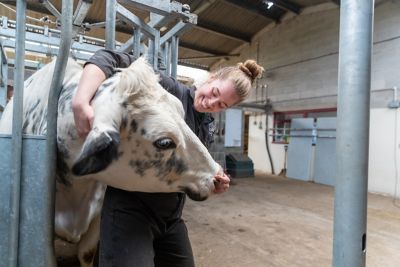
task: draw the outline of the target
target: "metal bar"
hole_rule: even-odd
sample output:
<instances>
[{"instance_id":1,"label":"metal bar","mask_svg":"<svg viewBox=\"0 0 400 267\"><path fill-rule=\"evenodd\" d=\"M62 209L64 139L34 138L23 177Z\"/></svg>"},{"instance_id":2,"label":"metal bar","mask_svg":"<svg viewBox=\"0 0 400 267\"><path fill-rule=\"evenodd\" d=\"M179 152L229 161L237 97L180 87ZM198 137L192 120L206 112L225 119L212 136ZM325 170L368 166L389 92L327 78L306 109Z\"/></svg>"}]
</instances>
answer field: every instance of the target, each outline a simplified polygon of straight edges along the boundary
<instances>
[{"instance_id":1,"label":"metal bar","mask_svg":"<svg viewBox=\"0 0 400 267\"><path fill-rule=\"evenodd\" d=\"M136 58L138 58L140 55L140 35L141 37L140 29L136 29L138 28L134 29L133 44L133 53Z\"/></svg>"},{"instance_id":2,"label":"metal bar","mask_svg":"<svg viewBox=\"0 0 400 267\"><path fill-rule=\"evenodd\" d=\"M120 4L116 4L116 8L117 14L121 19L122 20L129 24L133 24L134 27L138 27L142 29L142 32L150 37L154 37L156 30L148 25L142 20L140 18L133 14L127 9L121 5Z\"/></svg>"},{"instance_id":3,"label":"metal bar","mask_svg":"<svg viewBox=\"0 0 400 267\"><path fill-rule=\"evenodd\" d=\"M26 19L25 14L27 5L26 0L17 1L16 28L16 50L15 61L16 65L14 69L14 100L13 111L12 134L12 145L13 149L11 153L12 159L12 167L11 171L12 183L12 191L10 207L10 222L9 257L8 266L13 267L18 266L19 231L20 221L21 180L22 168L22 142L23 104L24 70L25 38L25 27Z\"/></svg>"},{"instance_id":4,"label":"metal bar","mask_svg":"<svg viewBox=\"0 0 400 267\"><path fill-rule=\"evenodd\" d=\"M55 199L55 182L57 147L57 127L58 105L58 100L61 89L70 50L71 46L73 30L72 29L73 7L73 1L62 1L61 39L59 52L56 61L54 72L55 74L52 79L48 101L47 124L46 161L47 164L46 169L46 188L49 193L47 196L42 196L45 197L47 221L50 226L45 229L49 230L45 233L43 233L44 240L46 247L45 254L47 259L49 259L49 266L56 266L54 251L53 237L54 233L54 221Z\"/></svg>"},{"instance_id":5,"label":"metal bar","mask_svg":"<svg viewBox=\"0 0 400 267\"><path fill-rule=\"evenodd\" d=\"M1 23L2 24L2 28L6 28L4 29L8 28L8 18L4 16L2 16Z\"/></svg>"},{"instance_id":6,"label":"metal bar","mask_svg":"<svg viewBox=\"0 0 400 267\"><path fill-rule=\"evenodd\" d=\"M283 130L300 131L309 131L313 130L322 131L336 131L336 129L332 128L270 128L267 130Z\"/></svg>"},{"instance_id":7,"label":"metal bar","mask_svg":"<svg viewBox=\"0 0 400 267\"><path fill-rule=\"evenodd\" d=\"M171 7L170 2L169 0L120 0L117 2L126 4L129 6L138 8L138 9L147 11L162 15L169 15L171 11Z\"/></svg>"},{"instance_id":8,"label":"metal bar","mask_svg":"<svg viewBox=\"0 0 400 267\"><path fill-rule=\"evenodd\" d=\"M47 0L40 0L40 1L47 9L52 14L59 20L61 19L61 15L59 11L54 7L54 5Z\"/></svg>"},{"instance_id":9,"label":"metal bar","mask_svg":"<svg viewBox=\"0 0 400 267\"><path fill-rule=\"evenodd\" d=\"M171 77L176 78L177 76L178 55L179 37L174 36L172 39L171 44Z\"/></svg>"},{"instance_id":10,"label":"metal bar","mask_svg":"<svg viewBox=\"0 0 400 267\"><path fill-rule=\"evenodd\" d=\"M374 0L368 0L362 1L342 0L340 11L340 35L339 52L337 138L337 166L334 207L333 265L335 267L343 266L360 267L365 266L366 252L366 225L367 203L369 131L370 94L371 78L371 58Z\"/></svg>"},{"instance_id":11,"label":"metal bar","mask_svg":"<svg viewBox=\"0 0 400 267\"><path fill-rule=\"evenodd\" d=\"M197 19L197 15L191 13L186 10L186 6L181 3L176 1L162 0L119 0L118 3L123 3L129 6L138 8L138 9L147 11L161 15L166 16L170 16L174 18L182 19L186 22L192 23L196 23Z\"/></svg>"},{"instance_id":12,"label":"metal bar","mask_svg":"<svg viewBox=\"0 0 400 267\"><path fill-rule=\"evenodd\" d=\"M160 38L160 44L164 44L165 42L169 40L174 36L180 36L183 32L192 27L193 27L193 25L189 23L179 22L177 24L166 33Z\"/></svg>"},{"instance_id":13,"label":"metal bar","mask_svg":"<svg viewBox=\"0 0 400 267\"><path fill-rule=\"evenodd\" d=\"M42 38L46 38L50 36L49 35L55 36L59 36L60 35L60 31L55 29L48 28L48 26L46 25L42 27L43 26L38 26L30 24L27 24L26 27L27 34L28 34L26 38L28 39L29 38L29 34L33 34L38 37L34 38L34 40L40 40L40 36L45 36ZM8 37L10 38L14 38L16 34L15 33L15 26L16 22L12 20L8 20L10 24L10 25L9 29L8 27L4 28L5 29L0 28L0 36ZM82 35L85 41L92 43L97 42L106 43L103 39L87 36ZM56 45L58 46L59 42L59 38L58 40Z\"/></svg>"},{"instance_id":14,"label":"metal bar","mask_svg":"<svg viewBox=\"0 0 400 267\"><path fill-rule=\"evenodd\" d=\"M0 42L0 67L1 71L0 76L0 117L6 104L7 100L8 78L8 62L7 57L2 44L1 39Z\"/></svg>"},{"instance_id":15,"label":"metal bar","mask_svg":"<svg viewBox=\"0 0 400 267\"><path fill-rule=\"evenodd\" d=\"M156 33L154 37L154 40L152 40L152 44L153 62L153 66L155 70L158 70L158 62L160 46L160 32L158 31L156 31Z\"/></svg>"},{"instance_id":16,"label":"metal bar","mask_svg":"<svg viewBox=\"0 0 400 267\"><path fill-rule=\"evenodd\" d=\"M166 74L167 76L171 75L171 45L170 41L166 41L168 42L165 42L165 58L166 70Z\"/></svg>"},{"instance_id":17,"label":"metal bar","mask_svg":"<svg viewBox=\"0 0 400 267\"><path fill-rule=\"evenodd\" d=\"M43 36L45 35L30 32L26 32L26 43L27 41L26 48L30 45L36 46L35 43L40 46L41 46L45 49L51 50L45 46L51 46L51 48L55 48L59 47L60 39L61 38L49 36ZM6 37L13 38L10 40L4 39L3 43L4 47L15 47L15 45L11 45L16 42L14 38L15 34L15 29L0 29L0 37ZM71 48L78 50L92 53L102 47L99 45L95 45L88 43L84 43L74 42ZM92 39L88 39L89 42Z\"/></svg>"},{"instance_id":18,"label":"metal bar","mask_svg":"<svg viewBox=\"0 0 400 267\"><path fill-rule=\"evenodd\" d=\"M212 59L224 58L226 59L235 57L239 57L241 55L239 54L231 54L229 55L220 55L204 56L198 56L188 57L178 58L181 60L191 60Z\"/></svg>"},{"instance_id":19,"label":"metal bar","mask_svg":"<svg viewBox=\"0 0 400 267\"><path fill-rule=\"evenodd\" d=\"M116 8L116 4L117 6L116 0L107 0L106 5L106 35L105 33L106 39L106 49L113 50L115 49L115 34Z\"/></svg>"},{"instance_id":20,"label":"metal bar","mask_svg":"<svg viewBox=\"0 0 400 267\"><path fill-rule=\"evenodd\" d=\"M77 26L81 26L81 25L87 14L92 4L92 1L88 0L79 0L76 10L73 17L73 25Z\"/></svg>"},{"instance_id":21,"label":"metal bar","mask_svg":"<svg viewBox=\"0 0 400 267\"><path fill-rule=\"evenodd\" d=\"M39 44L26 43L26 51L34 52L39 53L46 55L57 55L58 53L58 47L51 47L47 48ZM74 58L84 60L88 60L95 51L100 49L104 47L96 46L92 46L93 50L89 52L89 49L84 49L88 52L82 51L84 52L79 52L83 50L81 50L75 45L78 43L74 43L72 47L73 51L71 51L73 55ZM4 47L15 48L16 42L11 40L8 40L4 41Z\"/></svg>"}]
</instances>

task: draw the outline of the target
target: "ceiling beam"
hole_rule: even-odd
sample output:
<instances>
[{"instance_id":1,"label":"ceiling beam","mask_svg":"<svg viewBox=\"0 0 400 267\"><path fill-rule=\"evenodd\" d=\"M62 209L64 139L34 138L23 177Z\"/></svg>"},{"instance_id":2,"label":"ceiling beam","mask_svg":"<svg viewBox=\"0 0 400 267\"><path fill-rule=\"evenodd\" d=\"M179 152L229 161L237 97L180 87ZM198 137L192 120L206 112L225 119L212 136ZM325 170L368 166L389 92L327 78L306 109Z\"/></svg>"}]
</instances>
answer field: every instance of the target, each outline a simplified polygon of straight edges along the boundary
<instances>
[{"instance_id":1,"label":"ceiling beam","mask_svg":"<svg viewBox=\"0 0 400 267\"><path fill-rule=\"evenodd\" d=\"M279 22L279 17L275 15L267 9L263 10L255 6L245 3L241 0L224 0L225 2L229 3L246 10L261 16L263 16L267 18L276 22Z\"/></svg>"},{"instance_id":2,"label":"ceiling beam","mask_svg":"<svg viewBox=\"0 0 400 267\"><path fill-rule=\"evenodd\" d=\"M293 12L293 13L300 14L301 8L301 6L292 2L288 0L267 0L273 3L275 5L282 9Z\"/></svg>"},{"instance_id":3,"label":"ceiling beam","mask_svg":"<svg viewBox=\"0 0 400 267\"><path fill-rule=\"evenodd\" d=\"M211 49L204 47L192 44L179 40L179 46L183 48L192 50L216 56L229 56L229 55L222 52Z\"/></svg>"},{"instance_id":4,"label":"ceiling beam","mask_svg":"<svg viewBox=\"0 0 400 267\"><path fill-rule=\"evenodd\" d=\"M241 55L239 54L229 54L225 55L218 55L204 56L200 56L184 57L178 58L181 60L194 60L211 59L218 59L223 58L228 59L234 57L238 57Z\"/></svg>"},{"instance_id":5,"label":"ceiling beam","mask_svg":"<svg viewBox=\"0 0 400 267\"><path fill-rule=\"evenodd\" d=\"M231 39L242 42L249 43L251 42L251 37L236 33L234 31L223 28L219 26L203 20L198 20L197 26L196 24L195 27L204 31L206 31L213 34L219 35L219 36Z\"/></svg>"},{"instance_id":6,"label":"ceiling beam","mask_svg":"<svg viewBox=\"0 0 400 267\"><path fill-rule=\"evenodd\" d=\"M340 4L341 0L331 0L332 2L339 6L340 6Z\"/></svg>"},{"instance_id":7,"label":"ceiling beam","mask_svg":"<svg viewBox=\"0 0 400 267\"><path fill-rule=\"evenodd\" d=\"M178 64L184 66L200 69L208 71L211 69L209 67L204 65L196 64L195 63L182 60L178 60Z\"/></svg>"}]
</instances>

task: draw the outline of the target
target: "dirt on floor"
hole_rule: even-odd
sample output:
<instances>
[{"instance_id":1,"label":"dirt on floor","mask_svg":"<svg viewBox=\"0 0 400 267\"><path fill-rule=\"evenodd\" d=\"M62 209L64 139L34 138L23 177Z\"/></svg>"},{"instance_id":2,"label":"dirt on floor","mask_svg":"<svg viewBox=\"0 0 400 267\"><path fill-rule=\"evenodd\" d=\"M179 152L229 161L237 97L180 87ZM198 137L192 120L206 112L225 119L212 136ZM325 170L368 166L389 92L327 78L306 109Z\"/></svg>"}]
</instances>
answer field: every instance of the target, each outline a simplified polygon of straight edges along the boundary
<instances>
[{"instance_id":1,"label":"dirt on floor","mask_svg":"<svg viewBox=\"0 0 400 267\"><path fill-rule=\"evenodd\" d=\"M187 223L197 267L292 267L317 267L332 266L333 200L333 187L276 176L258 175L254 178L237 178L227 193L215 196L203 202L187 201L183 217ZM367 267L400 267L400 208L393 203L393 198L386 197L374 194L368 195L367 248Z\"/></svg>"}]
</instances>

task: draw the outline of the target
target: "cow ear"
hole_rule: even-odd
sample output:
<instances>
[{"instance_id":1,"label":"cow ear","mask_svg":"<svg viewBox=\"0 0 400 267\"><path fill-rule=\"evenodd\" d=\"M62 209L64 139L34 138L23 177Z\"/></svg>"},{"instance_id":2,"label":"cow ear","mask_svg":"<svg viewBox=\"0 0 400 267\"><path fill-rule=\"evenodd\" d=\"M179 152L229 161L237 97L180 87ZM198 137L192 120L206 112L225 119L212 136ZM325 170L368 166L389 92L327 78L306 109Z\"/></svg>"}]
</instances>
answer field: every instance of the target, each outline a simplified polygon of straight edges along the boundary
<instances>
[{"instance_id":1,"label":"cow ear","mask_svg":"<svg viewBox=\"0 0 400 267\"><path fill-rule=\"evenodd\" d=\"M81 152L78 158L72 167L72 172L74 175L81 176L85 175L99 172L105 169L110 165L112 161L118 158L118 148L120 141L120 137L118 132L99 132L94 129L89 133L86 139Z\"/></svg>"}]
</instances>

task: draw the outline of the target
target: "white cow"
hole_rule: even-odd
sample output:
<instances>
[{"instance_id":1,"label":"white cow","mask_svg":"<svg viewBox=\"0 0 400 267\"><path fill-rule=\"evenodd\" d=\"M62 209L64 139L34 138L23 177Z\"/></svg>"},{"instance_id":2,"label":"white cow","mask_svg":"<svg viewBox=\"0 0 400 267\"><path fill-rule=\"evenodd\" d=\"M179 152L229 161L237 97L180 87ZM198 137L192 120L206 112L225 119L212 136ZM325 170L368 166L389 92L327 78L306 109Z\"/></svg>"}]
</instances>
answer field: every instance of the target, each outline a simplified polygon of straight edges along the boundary
<instances>
[{"instance_id":1,"label":"white cow","mask_svg":"<svg viewBox=\"0 0 400 267\"><path fill-rule=\"evenodd\" d=\"M184 111L179 100L165 91L158 83L158 77L144 59L140 58L128 68L122 70L102 84L92 102L95 113L93 127L85 140L79 139L74 124L71 100L76 90L83 68L71 58L68 63L59 100L57 134L58 155L57 170L55 232L57 237L68 242L78 244L78 256L82 266L91 266L95 249L99 238L99 217L106 185L132 191L155 192L186 192L189 197L195 200L205 200L214 189L214 176L221 168L212 158L206 149L184 121ZM55 65L54 61L38 71L25 82L23 116L23 132L27 134L45 135L47 126L46 120L48 95ZM0 123L0 133L11 133L13 101L9 101Z\"/></svg>"}]
</instances>

